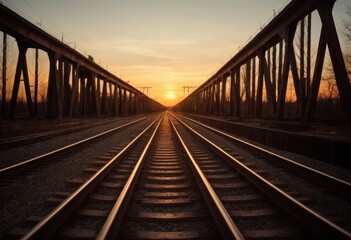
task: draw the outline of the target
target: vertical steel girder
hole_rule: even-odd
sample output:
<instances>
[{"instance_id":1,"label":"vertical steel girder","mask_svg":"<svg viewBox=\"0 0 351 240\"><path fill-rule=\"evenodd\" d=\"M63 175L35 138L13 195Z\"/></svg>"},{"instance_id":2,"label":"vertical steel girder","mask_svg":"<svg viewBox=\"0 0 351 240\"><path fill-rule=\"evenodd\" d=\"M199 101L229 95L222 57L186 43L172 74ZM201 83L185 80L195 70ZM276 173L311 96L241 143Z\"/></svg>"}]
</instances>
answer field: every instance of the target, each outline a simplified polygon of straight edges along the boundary
<instances>
[{"instance_id":1,"label":"vertical steel girder","mask_svg":"<svg viewBox=\"0 0 351 240\"><path fill-rule=\"evenodd\" d=\"M316 108L318 95L320 84L323 67L325 53L327 44L325 34L326 34L324 30L322 29L320 36L315 66L312 82L311 88L311 92L308 99L307 105L307 109L304 117L306 121L307 120L313 120Z\"/></svg>"},{"instance_id":2,"label":"vertical steel girder","mask_svg":"<svg viewBox=\"0 0 351 240\"><path fill-rule=\"evenodd\" d=\"M257 117L268 116L282 119L286 113L285 108L287 104L286 96L289 77L291 73L297 102L297 109L296 116L306 121L314 119L324 60L327 46L329 50L341 102L346 119L351 123L351 87L337 34L332 12L333 6L335 1L331 0L309 1L300 1L294 0L250 42L237 54L224 65L218 72L202 85L200 90L195 91L196 96L191 95L179 104L189 105L191 99L195 99L196 109L206 106L204 110L200 110L200 114L226 114L226 88L225 75L230 73L229 114L233 116L244 117L249 117L253 115ZM319 14L322 24L315 66L311 77L311 13L316 10ZM300 28L299 45L295 46L299 49L299 58L295 59L294 40L298 23ZM246 63L246 71L243 80L244 92L241 91L240 67ZM241 94L245 92L246 100L245 111L241 112ZM267 96L268 110L263 112L263 96ZM258 77L256 80L256 57L258 61ZM203 105L197 101L204 101ZM265 88L267 93L262 93Z\"/></svg>"},{"instance_id":3,"label":"vertical steel girder","mask_svg":"<svg viewBox=\"0 0 351 240\"><path fill-rule=\"evenodd\" d=\"M104 114L108 114L109 112L107 104L107 82L104 78L103 82L103 86L101 102L101 113ZM100 81L99 79L98 81Z\"/></svg>"},{"instance_id":4,"label":"vertical steel girder","mask_svg":"<svg viewBox=\"0 0 351 240\"><path fill-rule=\"evenodd\" d=\"M285 43L284 56L284 60L282 70L282 75L280 85L278 91L277 116L279 120L280 119L283 118L284 112L285 100L287 87L289 72L291 57L293 53L293 39L295 34L296 28L296 24L294 24L287 27L285 35L283 37Z\"/></svg>"},{"instance_id":5,"label":"vertical steel girder","mask_svg":"<svg viewBox=\"0 0 351 240\"><path fill-rule=\"evenodd\" d=\"M21 75L23 72L23 79L25 90L29 115L31 116L33 115L32 102L30 89L28 73L28 70L26 58L26 54L28 47L26 46L22 43L18 41L18 45L19 53L17 64L15 77L12 94L11 99L9 114L10 118L14 116L18 93L21 80Z\"/></svg>"},{"instance_id":6,"label":"vertical steel girder","mask_svg":"<svg viewBox=\"0 0 351 240\"><path fill-rule=\"evenodd\" d=\"M86 93L85 89L86 87L86 79L85 72L81 71L80 73L79 71L80 77L80 93L79 108L80 112L79 110L81 116L85 116L86 115L85 112Z\"/></svg>"},{"instance_id":7,"label":"vertical steel girder","mask_svg":"<svg viewBox=\"0 0 351 240\"><path fill-rule=\"evenodd\" d=\"M117 99L118 90L118 86L117 84L113 84L114 86L113 101L112 107L112 111L113 115L117 115L118 111L117 107L118 105L117 106L118 97Z\"/></svg>"},{"instance_id":8,"label":"vertical steel girder","mask_svg":"<svg viewBox=\"0 0 351 240\"><path fill-rule=\"evenodd\" d=\"M300 28L300 67L299 86L299 96L300 98L298 104L298 108L300 116L298 117L302 118L305 110L306 104L306 88L305 69L305 58L304 60L305 52L305 20L304 18L299 22L301 23Z\"/></svg>"},{"instance_id":9,"label":"vertical steel girder","mask_svg":"<svg viewBox=\"0 0 351 240\"><path fill-rule=\"evenodd\" d=\"M220 115L220 108L221 110L220 103L220 79L216 79L215 84L215 111L216 115Z\"/></svg>"},{"instance_id":10,"label":"vertical steel girder","mask_svg":"<svg viewBox=\"0 0 351 240\"><path fill-rule=\"evenodd\" d=\"M73 115L78 115L78 94L79 76L79 65L73 65L72 76L72 90L70 106L69 115L71 117L73 117Z\"/></svg>"},{"instance_id":11,"label":"vertical steel girder","mask_svg":"<svg viewBox=\"0 0 351 240\"><path fill-rule=\"evenodd\" d=\"M129 92L129 96L128 101L129 105L128 110L128 114L131 115L132 115L132 111L133 97L133 93L131 92Z\"/></svg>"},{"instance_id":12,"label":"vertical steel girder","mask_svg":"<svg viewBox=\"0 0 351 240\"><path fill-rule=\"evenodd\" d=\"M37 117L38 111L38 81L39 81L38 77L39 73L38 59L39 55L37 47L35 50L35 72L34 95L34 115L36 115Z\"/></svg>"},{"instance_id":13,"label":"vertical steel girder","mask_svg":"<svg viewBox=\"0 0 351 240\"><path fill-rule=\"evenodd\" d=\"M230 74L230 115L232 115L233 116L235 112L235 82L235 73L234 69L231 69Z\"/></svg>"},{"instance_id":14,"label":"vertical steel girder","mask_svg":"<svg viewBox=\"0 0 351 240\"><path fill-rule=\"evenodd\" d=\"M1 111L2 117L5 117L6 115L6 90L7 72L7 35L5 32L3 35L3 48L2 71L2 100Z\"/></svg>"},{"instance_id":15,"label":"vertical steel girder","mask_svg":"<svg viewBox=\"0 0 351 240\"><path fill-rule=\"evenodd\" d=\"M70 82L71 66L72 65L67 62L64 62L64 66L63 91L63 110L64 116L69 116L70 112L70 103L72 100L71 95L72 97Z\"/></svg>"},{"instance_id":16,"label":"vertical steel girder","mask_svg":"<svg viewBox=\"0 0 351 240\"><path fill-rule=\"evenodd\" d=\"M124 87L123 90L123 95L122 102L123 100L122 105L122 114L125 115L126 115L127 103L127 91Z\"/></svg>"},{"instance_id":17,"label":"vertical steel girder","mask_svg":"<svg viewBox=\"0 0 351 240\"><path fill-rule=\"evenodd\" d=\"M109 87L109 95L107 103L109 112L107 113L109 114L113 113L112 105L111 100L112 102L112 83L110 82L108 83Z\"/></svg>"},{"instance_id":18,"label":"vertical steel girder","mask_svg":"<svg viewBox=\"0 0 351 240\"><path fill-rule=\"evenodd\" d=\"M97 92L96 79L97 77L95 72L91 72L90 74L90 78L91 86L90 92L92 96L92 103L91 110L94 115L100 116L101 114L100 94L101 93Z\"/></svg>"},{"instance_id":19,"label":"vertical steel girder","mask_svg":"<svg viewBox=\"0 0 351 240\"><path fill-rule=\"evenodd\" d=\"M234 115L240 117L241 115L241 88L240 69L240 65L238 68L232 69L231 68L230 75L231 82L230 91L230 101L231 115Z\"/></svg>"},{"instance_id":20,"label":"vertical steel girder","mask_svg":"<svg viewBox=\"0 0 351 240\"><path fill-rule=\"evenodd\" d=\"M119 95L118 108L118 112L120 115L123 114L123 101L122 92L122 88L120 85L118 89L119 91Z\"/></svg>"},{"instance_id":21,"label":"vertical steel girder","mask_svg":"<svg viewBox=\"0 0 351 240\"><path fill-rule=\"evenodd\" d=\"M250 116L253 116L255 112L255 108L256 104L255 100L256 94L256 57L253 57L252 60L252 72L251 77L252 75L252 82L251 80L252 85L251 89L252 89L251 99L250 103L251 102Z\"/></svg>"},{"instance_id":22,"label":"vertical steel girder","mask_svg":"<svg viewBox=\"0 0 351 240\"><path fill-rule=\"evenodd\" d=\"M48 53L49 60L50 64L49 69L49 78L48 83L47 100L47 104L46 117L49 118L55 118L59 117L58 94L58 85L57 83L58 73L57 69L56 64L58 60L58 57L55 52L51 53Z\"/></svg>"},{"instance_id":23,"label":"vertical steel girder","mask_svg":"<svg viewBox=\"0 0 351 240\"><path fill-rule=\"evenodd\" d=\"M210 97L209 95L210 99L210 115L214 114L215 110L214 112L214 98L215 94L214 96L215 84L213 80L212 82L209 87L210 87Z\"/></svg>"},{"instance_id":24,"label":"vertical steel girder","mask_svg":"<svg viewBox=\"0 0 351 240\"><path fill-rule=\"evenodd\" d=\"M222 92L221 111L223 116L226 116L226 86L227 78L225 74L222 78Z\"/></svg>"},{"instance_id":25,"label":"vertical steel girder","mask_svg":"<svg viewBox=\"0 0 351 240\"><path fill-rule=\"evenodd\" d=\"M259 51L258 56L259 63L258 70L258 81L257 88L256 105L256 109L255 114L257 118L261 117L262 113L262 100L263 82L263 78L264 72L263 65L264 58L263 51ZM261 56L262 54L263 56Z\"/></svg>"},{"instance_id":26,"label":"vertical steel girder","mask_svg":"<svg viewBox=\"0 0 351 240\"><path fill-rule=\"evenodd\" d=\"M250 116L251 106L251 72L251 61L249 60L246 64L246 75L244 80L246 97L246 111L248 116Z\"/></svg>"},{"instance_id":27,"label":"vertical steel girder","mask_svg":"<svg viewBox=\"0 0 351 240\"><path fill-rule=\"evenodd\" d=\"M260 70L259 75L260 80L261 82L263 77L265 79L266 93L267 98L269 107L270 113L271 116L275 116L276 112L276 106L275 91L273 83L271 81L271 76L267 62L265 57L265 53L263 51L258 54L259 55L260 65L262 64L263 65L259 67ZM259 100L262 101L262 99ZM270 56L269 52L268 53ZM262 73L262 77L261 75Z\"/></svg>"},{"instance_id":28,"label":"vertical steel girder","mask_svg":"<svg viewBox=\"0 0 351 240\"><path fill-rule=\"evenodd\" d=\"M337 85L338 87L340 99L343 107L344 113L350 124L351 122L351 89L350 80L348 76L344 60L334 21L332 13L333 4L329 4L327 1L323 1L318 9L319 14L322 22L323 28L326 34L324 36L328 45L328 48L334 71Z\"/></svg>"}]
</instances>

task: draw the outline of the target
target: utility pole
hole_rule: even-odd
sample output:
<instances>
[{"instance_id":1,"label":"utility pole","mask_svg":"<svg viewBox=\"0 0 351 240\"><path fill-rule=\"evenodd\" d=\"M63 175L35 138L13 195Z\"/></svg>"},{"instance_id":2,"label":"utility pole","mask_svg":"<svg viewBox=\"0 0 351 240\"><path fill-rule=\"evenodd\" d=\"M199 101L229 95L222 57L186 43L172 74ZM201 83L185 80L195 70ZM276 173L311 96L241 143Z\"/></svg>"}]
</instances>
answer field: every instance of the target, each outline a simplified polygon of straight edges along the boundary
<instances>
[{"instance_id":1,"label":"utility pole","mask_svg":"<svg viewBox=\"0 0 351 240\"><path fill-rule=\"evenodd\" d=\"M148 95L148 90L152 88L153 87L138 87L142 89L142 90L144 94L145 89L147 93L145 94Z\"/></svg>"},{"instance_id":2,"label":"utility pole","mask_svg":"<svg viewBox=\"0 0 351 240\"><path fill-rule=\"evenodd\" d=\"M5 33L3 33L3 53L2 70L2 116L5 117L6 113L6 81L7 75L6 77L7 67L7 34Z\"/></svg>"},{"instance_id":3,"label":"utility pole","mask_svg":"<svg viewBox=\"0 0 351 240\"><path fill-rule=\"evenodd\" d=\"M183 86L183 93L185 94L186 91L185 91L187 88L187 92L189 96L190 89L195 88L197 87L195 86Z\"/></svg>"}]
</instances>

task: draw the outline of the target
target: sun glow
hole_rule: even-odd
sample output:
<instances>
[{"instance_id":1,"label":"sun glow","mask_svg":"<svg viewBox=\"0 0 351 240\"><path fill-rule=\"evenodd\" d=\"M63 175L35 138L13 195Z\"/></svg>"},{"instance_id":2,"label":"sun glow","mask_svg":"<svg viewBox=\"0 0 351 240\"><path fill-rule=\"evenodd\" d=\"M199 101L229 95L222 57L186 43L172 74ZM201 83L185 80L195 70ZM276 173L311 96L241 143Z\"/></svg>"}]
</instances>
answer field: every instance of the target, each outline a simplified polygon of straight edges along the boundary
<instances>
[{"instance_id":1,"label":"sun glow","mask_svg":"<svg viewBox=\"0 0 351 240\"><path fill-rule=\"evenodd\" d=\"M168 92L166 96L167 99L175 99L175 94L172 92Z\"/></svg>"}]
</instances>

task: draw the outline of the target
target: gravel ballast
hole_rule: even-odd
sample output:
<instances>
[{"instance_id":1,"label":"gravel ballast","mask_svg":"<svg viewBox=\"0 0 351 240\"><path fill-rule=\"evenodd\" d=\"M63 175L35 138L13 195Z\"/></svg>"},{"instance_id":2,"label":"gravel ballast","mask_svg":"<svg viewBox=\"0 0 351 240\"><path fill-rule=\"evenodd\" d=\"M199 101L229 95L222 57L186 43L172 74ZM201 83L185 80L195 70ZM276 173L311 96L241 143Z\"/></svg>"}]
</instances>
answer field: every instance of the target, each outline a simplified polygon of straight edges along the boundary
<instances>
[{"instance_id":1,"label":"gravel ballast","mask_svg":"<svg viewBox=\"0 0 351 240\"><path fill-rule=\"evenodd\" d=\"M45 202L52 194L63 189L69 179L84 177L82 170L99 157L110 151L113 147L130 138L135 134L136 130L145 127L150 124L152 119L149 120L141 122L103 138L96 142L90 143L81 148L77 151L72 152L59 157L55 158L55 162L46 163L27 174L1 183L0 188L0 238L4 238L4 235L14 227L18 226L26 217L34 215L43 216L49 212L51 208ZM115 123L86 130L82 132L63 136L59 136L46 142L41 142L6 151L1 152L1 162L5 161L10 162L14 159L18 161L32 157L45 152L49 149L54 149L91 135L101 132L113 127L117 127ZM119 121L117 125L121 125L131 120Z\"/></svg>"}]
</instances>

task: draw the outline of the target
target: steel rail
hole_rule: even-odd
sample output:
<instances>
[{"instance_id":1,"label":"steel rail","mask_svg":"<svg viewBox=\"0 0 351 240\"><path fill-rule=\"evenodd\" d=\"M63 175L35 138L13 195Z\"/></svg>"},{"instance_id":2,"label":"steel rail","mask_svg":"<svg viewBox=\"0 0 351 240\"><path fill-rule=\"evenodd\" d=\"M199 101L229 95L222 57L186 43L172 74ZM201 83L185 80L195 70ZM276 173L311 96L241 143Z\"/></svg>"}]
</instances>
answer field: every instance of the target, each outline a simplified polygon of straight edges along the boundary
<instances>
[{"instance_id":1,"label":"steel rail","mask_svg":"<svg viewBox=\"0 0 351 240\"><path fill-rule=\"evenodd\" d=\"M64 201L37 224L26 234L20 240L39 239L49 239L50 237L59 227L76 209L82 202L92 191L99 183L112 169L117 163L146 132L148 131L161 116L159 116L149 125L137 136L125 147L117 154L105 165L76 190L68 197Z\"/></svg>"},{"instance_id":2,"label":"steel rail","mask_svg":"<svg viewBox=\"0 0 351 240\"><path fill-rule=\"evenodd\" d=\"M164 114L159 121L154 131L137 162L133 170L121 192L108 217L98 235L96 239L104 240L105 239L115 239L117 235L119 228L125 214L129 202L133 192L143 164L145 158L155 137L156 134L163 119Z\"/></svg>"},{"instance_id":3,"label":"steel rail","mask_svg":"<svg viewBox=\"0 0 351 240\"><path fill-rule=\"evenodd\" d=\"M97 139L106 135L117 131L127 127L131 125L135 124L144 120L149 117L145 117L140 119L139 119L123 125L114 128L106 131L87 138L60 148L30 159L17 164L12 165L8 167L1 169L0 170L0 180L3 180L10 176L12 176L16 173L20 173L31 168L34 164L37 164L45 161L49 158L67 151Z\"/></svg>"},{"instance_id":4,"label":"steel rail","mask_svg":"<svg viewBox=\"0 0 351 240\"><path fill-rule=\"evenodd\" d=\"M97 125L106 124L114 122L116 122L115 118L114 120L107 120L84 124L83 125L67 127L67 128L58 129L51 131L45 131L37 133L24 135L10 138L6 138L0 139L0 149L7 149L12 148L21 144L21 146L26 144L29 143L37 142L51 137L62 135L66 133L76 132L81 130L86 129L97 126Z\"/></svg>"},{"instance_id":5,"label":"steel rail","mask_svg":"<svg viewBox=\"0 0 351 240\"><path fill-rule=\"evenodd\" d=\"M234 168L261 191L265 195L278 205L297 220L304 226L323 239L351 239L351 233L342 228L319 214L302 203L298 201L267 180L262 177L246 166L215 144L203 136L181 120L172 114L171 115L176 119L193 134L211 148L219 155L229 162Z\"/></svg>"},{"instance_id":6,"label":"steel rail","mask_svg":"<svg viewBox=\"0 0 351 240\"><path fill-rule=\"evenodd\" d=\"M287 167L295 173L303 177L312 181L321 186L350 200L351 200L351 183L327 174L323 172L316 170L312 168L296 162L292 160L253 144L245 141L229 134L214 128L195 120L185 116L176 114L197 124L221 135L229 139L244 145L249 148L255 151L259 152L259 154L266 156L270 160L274 161L276 163Z\"/></svg>"},{"instance_id":7,"label":"steel rail","mask_svg":"<svg viewBox=\"0 0 351 240\"><path fill-rule=\"evenodd\" d=\"M204 195L205 200L209 207L212 215L222 236L223 239L244 239L242 234L233 221L228 212L225 208L217 195L209 182L196 162L189 150L184 141L180 135L171 119L169 120L176 135L188 157L191 168L194 175L203 195Z\"/></svg>"}]
</instances>

